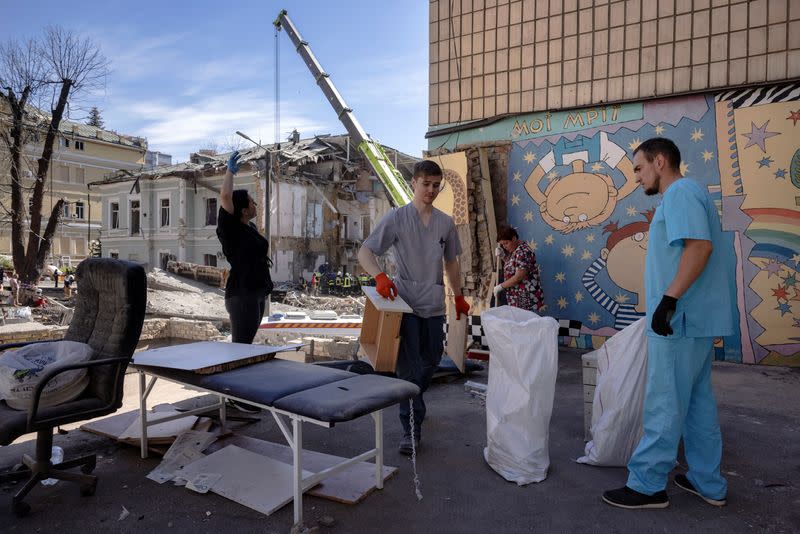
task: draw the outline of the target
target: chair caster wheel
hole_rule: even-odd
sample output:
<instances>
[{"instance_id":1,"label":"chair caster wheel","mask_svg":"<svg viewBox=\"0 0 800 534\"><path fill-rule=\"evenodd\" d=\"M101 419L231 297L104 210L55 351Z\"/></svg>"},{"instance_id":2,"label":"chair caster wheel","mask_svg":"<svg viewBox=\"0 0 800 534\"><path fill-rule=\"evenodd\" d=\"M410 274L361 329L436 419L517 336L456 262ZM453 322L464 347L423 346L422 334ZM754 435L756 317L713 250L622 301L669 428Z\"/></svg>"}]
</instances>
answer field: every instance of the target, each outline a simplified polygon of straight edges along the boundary
<instances>
[{"instance_id":1,"label":"chair caster wheel","mask_svg":"<svg viewBox=\"0 0 800 534\"><path fill-rule=\"evenodd\" d=\"M92 461L88 462L88 463L81 466L81 472L84 474L90 474L95 470L96 466L96 460L92 458Z\"/></svg>"},{"instance_id":2,"label":"chair caster wheel","mask_svg":"<svg viewBox=\"0 0 800 534\"><path fill-rule=\"evenodd\" d=\"M97 487L97 480L92 481L94 482L80 485L80 493L82 497L88 497L94 495Z\"/></svg>"},{"instance_id":3,"label":"chair caster wheel","mask_svg":"<svg viewBox=\"0 0 800 534\"><path fill-rule=\"evenodd\" d=\"M12 502L12 508L13 512L16 516L20 518L24 517L28 515L31 509L30 505L24 501Z\"/></svg>"}]
</instances>

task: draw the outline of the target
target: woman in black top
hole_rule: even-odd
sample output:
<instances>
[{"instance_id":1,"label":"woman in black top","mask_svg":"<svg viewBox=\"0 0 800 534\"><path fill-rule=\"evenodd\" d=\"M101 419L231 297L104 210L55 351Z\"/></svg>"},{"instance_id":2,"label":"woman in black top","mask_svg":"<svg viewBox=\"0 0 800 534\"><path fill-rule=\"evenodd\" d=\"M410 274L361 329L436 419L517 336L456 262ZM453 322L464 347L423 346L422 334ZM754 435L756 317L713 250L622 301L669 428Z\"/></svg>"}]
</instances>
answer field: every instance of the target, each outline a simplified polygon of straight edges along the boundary
<instances>
[{"instance_id":1,"label":"woman in black top","mask_svg":"<svg viewBox=\"0 0 800 534\"><path fill-rule=\"evenodd\" d=\"M228 160L227 169L220 193L220 207L216 232L227 260L231 267L225 290L225 305L230 317L233 343L252 343L263 316L267 298L273 287L269 270L271 264L267 239L261 235L251 221L256 215L256 203L245 189L233 190L233 178L239 169L239 152L234 152Z\"/></svg>"}]
</instances>

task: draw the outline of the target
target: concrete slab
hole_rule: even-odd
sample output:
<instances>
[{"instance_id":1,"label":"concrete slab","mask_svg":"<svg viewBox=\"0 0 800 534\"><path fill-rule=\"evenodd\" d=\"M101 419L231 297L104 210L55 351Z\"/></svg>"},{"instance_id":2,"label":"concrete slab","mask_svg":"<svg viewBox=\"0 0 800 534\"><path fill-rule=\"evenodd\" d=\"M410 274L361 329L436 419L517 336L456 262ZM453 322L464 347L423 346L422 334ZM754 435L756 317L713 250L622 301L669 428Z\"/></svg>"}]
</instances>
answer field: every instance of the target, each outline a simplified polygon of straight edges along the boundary
<instances>
[{"instance_id":1,"label":"concrete slab","mask_svg":"<svg viewBox=\"0 0 800 534\"><path fill-rule=\"evenodd\" d=\"M425 426L417 465L424 499L416 501L410 461L394 449L402 433L393 408L385 416L386 463L399 466L399 473L358 505L349 506L311 497L304 498L306 524L312 527L321 516L332 516L336 523L325 532L678 532L797 532L800 524L800 429L800 370L757 367L719 363L713 367L725 445L723 468L729 480L729 505L718 510L670 485L671 506L665 510L629 511L612 508L600 502L601 492L624 484L627 472L622 468L597 468L574 463L583 450L583 406L581 352L562 348L550 438L551 470L545 482L522 487L506 482L486 465L481 455L485 442L485 409L479 401L464 392L463 379L435 384L426 395L429 417ZM198 495L166 484L160 485L144 478L160 459L140 460L137 449L79 431L56 436L55 443L64 447L68 458L90 450L101 454L96 472L101 477L95 497L81 498L75 486L62 482L50 487L39 486L28 498L33 510L28 518L17 519L10 513L11 486L0 489L0 521L4 532L65 531L106 532L110 529L123 532L288 532L292 522L292 508L287 506L268 517L216 495ZM368 417L329 430L305 424L304 441L309 449L341 455L353 455L368 447L373 425ZM161 402L182 401L187 406L209 401L177 386L161 384L154 393ZM271 417L264 415L260 423L240 428L243 434L282 443L282 435ZM25 452L33 452L31 439L0 449L0 467L8 468ZM135 392L135 375L128 375L127 389ZM131 513L125 520L118 521L123 506ZM469 378L485 380L485 371Z\"/></svg>"}]
</instances>

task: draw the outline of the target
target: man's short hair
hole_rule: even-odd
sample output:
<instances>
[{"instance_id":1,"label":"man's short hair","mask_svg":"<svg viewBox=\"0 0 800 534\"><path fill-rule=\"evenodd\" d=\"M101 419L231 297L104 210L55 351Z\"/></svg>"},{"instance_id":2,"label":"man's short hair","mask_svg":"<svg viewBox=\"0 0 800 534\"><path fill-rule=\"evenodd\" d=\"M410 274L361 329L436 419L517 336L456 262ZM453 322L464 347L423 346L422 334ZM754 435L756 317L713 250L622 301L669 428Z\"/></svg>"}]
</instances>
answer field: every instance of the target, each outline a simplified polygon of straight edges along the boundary
<instances>
[{"instance_id":1,"label":"man's short hair","mask_svg":"<svg viewBox=\"0 0 800 534\"><path fill-rule=\"evenodd\" d=\"M642 152L648 161L652 162L658 154L662 154L665 158L669 167L675 171L680 171L681 156L678 148L672 140L665 138L658 137L649 139L641 143L633 152L634 157L637 152Z\"/></svg>"},{"instance_id":2,"label":"man's short hair","mask_svg":"<svg viewBox=\"0 0 800 534\"><path fill-rule=\"evenodd\" d=\"M441 167L435 162L430 160L423 160L418 162L414 165L413 172L413 176L414 178L422 176L442 176L443 174Z\"/></svg>"}]
</instances>

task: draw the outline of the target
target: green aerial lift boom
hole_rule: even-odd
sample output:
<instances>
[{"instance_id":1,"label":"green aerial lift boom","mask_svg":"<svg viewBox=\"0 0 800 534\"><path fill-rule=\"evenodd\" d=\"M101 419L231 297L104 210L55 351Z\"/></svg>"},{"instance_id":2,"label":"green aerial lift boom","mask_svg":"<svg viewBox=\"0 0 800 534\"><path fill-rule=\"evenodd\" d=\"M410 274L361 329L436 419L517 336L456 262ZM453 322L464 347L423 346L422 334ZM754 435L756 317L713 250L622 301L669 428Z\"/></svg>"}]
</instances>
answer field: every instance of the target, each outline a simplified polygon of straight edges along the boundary
<instances>
[{"instance_id":1,"label":"green aerial lift boom","mask_svg":"<svg viewBox=\"0 0 800 534\"><path fill-rule=\"evenodd\" d=\"M333 107L338 117L351 137L368 160L388 192L391 201L394 206L398 207L408 204L412 200L413 192L401 174L389 160L381 145L372 140L366 133L354 115L352 109L348 107L332 82L329 75L324 71L311 50L307 41L303 40L293 23L289 18L286 10L282 10L274 22L275 27L279 30L283 28L295 46L297 51L306 63L317 83Z\"/></svg>"}]
</instances>

